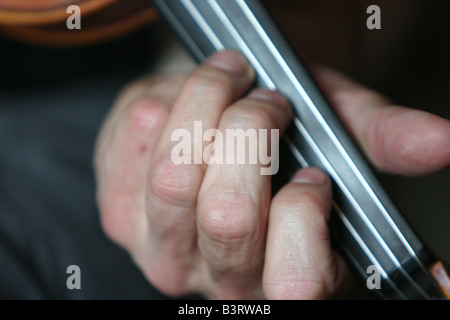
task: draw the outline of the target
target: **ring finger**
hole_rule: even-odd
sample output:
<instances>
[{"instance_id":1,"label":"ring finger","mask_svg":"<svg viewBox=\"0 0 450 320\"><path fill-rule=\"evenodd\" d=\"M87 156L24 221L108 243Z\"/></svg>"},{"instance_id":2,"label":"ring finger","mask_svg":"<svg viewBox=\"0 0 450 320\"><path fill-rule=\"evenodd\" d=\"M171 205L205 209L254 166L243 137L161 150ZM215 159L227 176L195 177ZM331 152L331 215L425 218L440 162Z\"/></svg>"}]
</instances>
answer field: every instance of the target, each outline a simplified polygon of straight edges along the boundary
<instances>
[{"instance_id":1,"label":"ring finger","mask_svg":"<svg viewBox=\"0 0 450 320\"><path fill-rule=\"evenodd\" d=\"M199 248L205 263L204 275L209 278L204 282L212 283L210 296L225 298L230 297L253 298L260 288L260 283L264 254L267 215L271 196L271 174L276 172L278 138L290 121L292 112L286 99L277 93L264 90L255 90L247 97L237 102L226 110L222 116L219 125L219 130L215 138L214 162L208 166L198 199L198 216ZM270 168L266 167L270 162Z\"/></svg>"}]
</instances>

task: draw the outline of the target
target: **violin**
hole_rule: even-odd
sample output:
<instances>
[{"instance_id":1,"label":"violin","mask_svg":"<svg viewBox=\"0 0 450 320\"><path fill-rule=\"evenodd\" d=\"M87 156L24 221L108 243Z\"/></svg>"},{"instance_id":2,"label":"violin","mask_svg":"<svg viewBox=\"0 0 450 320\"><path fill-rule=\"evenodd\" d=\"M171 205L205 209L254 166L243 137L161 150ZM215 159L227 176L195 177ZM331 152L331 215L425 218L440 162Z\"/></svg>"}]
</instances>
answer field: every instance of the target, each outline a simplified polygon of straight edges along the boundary
<instances>
[{"instance_id":1,"label":"violin","mask_svg":"<svg viewBox=\"0 0 450 320\"><path fill-rule=\"evenodd\" d=\"M77 1L49 0L0 0L0 32L26 41L50 45L84 45L106 40L119 36L155 21L160 14L177 33L195 58L200 62L214 52L229 48L242 52L253 65L257 73L257 86L279 90L290 100L296 116L281 142L281 159L287 179L299 168L313 165L329 173L335 187L331 231L333 239L357 274L366 281L368 266L375 266L382 276L382 289L370 291L382 299L450 299L450 280L448 271L413 231L382 187L359 150L352 141L302 63L296 55L264 6L258 0L154 0L152 4L147 0L81 0ZM83 29L68 32L65 23L68 17L67 8L71 4L77 4L83 13Z\"/></svg>"},{"instance_id":2,"label":"violin","mask_svg":"<svg viewBox=\"0 0 450 320\"><path fill-rule=\"evenodd\" d=\"M56 46L76 46L93 44L112 39L131 32L152 22L157 19L157 13L147 0L40 0L0 0L0 33L17 39L36 44ZM78 5L82 14L82 29L68 30L66 22L70 15L67 10L70 5Z\"/></svg>"}]
</instances>

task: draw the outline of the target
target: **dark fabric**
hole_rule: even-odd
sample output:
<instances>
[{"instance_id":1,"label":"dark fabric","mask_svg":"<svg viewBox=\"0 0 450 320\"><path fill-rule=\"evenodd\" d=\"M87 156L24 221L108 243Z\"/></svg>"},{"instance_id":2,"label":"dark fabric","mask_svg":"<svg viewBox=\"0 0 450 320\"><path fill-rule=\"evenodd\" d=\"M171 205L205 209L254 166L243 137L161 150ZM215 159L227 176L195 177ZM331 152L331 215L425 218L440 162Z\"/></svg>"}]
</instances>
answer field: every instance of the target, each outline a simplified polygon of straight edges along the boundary
<instances>
[{"instance_id":1,"label":"dark fabric","mask_svg":"<svg viewBox=\"0 0 450 320\"><path fill-rule=\"evenodd\" d=\"M123 86L145 72L151 53L149 34L144 30L133 35L104 44L82 48L61 49L31 46L5 39L0 39L0 259L0 298L7 299L154 299L165 298L150 286L125 252L106 238L101 229L94 197L95 187L91 163L93 147L100 124L118 92ZM67 275L66 270L69 265L78 265L81 270L81 290L69 290L66 286Z\"/></svg>"}]
</instances>

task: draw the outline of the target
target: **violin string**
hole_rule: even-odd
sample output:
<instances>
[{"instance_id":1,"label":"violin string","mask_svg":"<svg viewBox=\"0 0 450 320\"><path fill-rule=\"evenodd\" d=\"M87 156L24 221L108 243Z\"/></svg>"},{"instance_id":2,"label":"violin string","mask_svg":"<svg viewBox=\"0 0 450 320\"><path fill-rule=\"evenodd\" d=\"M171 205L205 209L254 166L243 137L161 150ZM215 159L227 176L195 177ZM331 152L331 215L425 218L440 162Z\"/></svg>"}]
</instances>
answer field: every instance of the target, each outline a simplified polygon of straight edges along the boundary
<instances>
[{"instance_id":1,"label":"violin string","mask_svg":"<svg viewBox=\"0 0 450 320\"><path fill-rule=\"evenodd\" d=\"M192 52L194 56L198 58L201 61L205 60L206 56L191 36L186 30L183 25L171 9L166 3L165 1L161 0L153 0L165 17L180 36Z\"/></svg>"},{"instance_id":2,"label":"violin string","mask_svg":"<svg viewBox=\"0 0 450 320\"><path fill-rule=\"evenodd\" d=\"M267 75L263 79L268 87L273 89L275 86L270 78L260 64L258 60L253 54L237 31L235 27L223 11L217 1L211 0L207 0L211 7L218 17L227 28L233 38L241 48L248 56L254 66L256 66L257 72L260 74ZM195 43L188 33L184 29L183 25L171 11L171 10L163 1L155 0L168 18L169 18L177 30L184 38L188 45L192 45L191 48L197 56L199 58L205 58L205 56L200 48ZM185 8L196 22L205 34L211 38L212 34L216 40L213 44L217 50L222 50L223 45L217 36L204 19L198 19L202 16L197 10L194 4L191 0L181 0L183 3ZM249 12L252 14L250 9L247 7L248 10L243 10L243 12L252 23L254 27L261 37L261 30L264 31L260 25L257 29L254 24L257 21L255 17L249 17ZM274 46L271 42L267 42L263 35L263 39L266 45L270 46ZM237 0L241 7L247 6L245 2ZM417 284L407 275L407 277L417 288ZM396 290L401 297L404 294L397 288ZM360 246L365 246L365 245L357 241ZM369 255L373 256L369 249ZM296 147L294 146L295 150L299 153ZM394 289L395 291L396 286L393 284ZM392 219L387 221L391 223ZM400 264L400 268L403 269L403 268ZM294 157L297 161L299 159ZM387 279L391 281L388 276ZM354 234L351 235L355 238Z\"/></svg>"},{"instance_id":3,"label":"violin string","mask_svg":"<svg viewBox=\"0 0 450 320\"><path fill-rule=\"evenodd\" d=\"M257 71L261 68L258 60L251 50L248 47L245 41L241 36L236 28L216 0L206 0L211 6L211 7L221 21L225 26L227 30L238 45L243 51L251 62L257 61L256 65ZM382 238L369 220L365 219L367 224L372 227L371 231L375 236L383 248L394 262L401 271L403 268L385 243ZM301 122L296 118L294 118L294 122L304 137L308 137L307 142L320 155L322 155L322 161L326 160L325 156L320 151L320 150L313 140L309 135L306 130L301 130L302 128ZM342 182L331 164L327 161L325 161L329 170L334 173L333 177L338 179ZM356 205L356 208L361 216L367 218L355 200L352 205ZM268 84L264 78L263 80L270 89L274 86L271 79ZM346 193L354 199L350 192ZM201 26L202 21L197 21ZM341 187L346 185L340 183ZM270 78L266 73L267 78ZM407 273L403 270L405 274Z\"/></svg>"},{"instance_id":4,"label":"violin string","mask_svg":"<svg viewBox=\"0 0 450 320\"><path fill-rule=\"evenodd\" d=\"M371 262L377 269L388 284L398 293L401 298L405 300L407 299L398 287L392 281L387 273L361 238L358 233L350 222L345 216L343 212L336 202L333 199L332 205L338 215L341 222L352 236L364 252ZM290 139L290 138L285 135L283 137L285 142L287 145L289 150L295 159L297 160L301 167L308 167L309 165L295 145ZM353 263L357 269L363 276L363 278L367 278L367 274L363 270L361 265L354 257L348 249L344 242L339 245L345 252L348 257ZM382 295L381 291L376 291Z\"/></svg>"},{"instance_id":5,"label":"violin string","mask_svg":"<svg viewBox=\"0 0 450 320\"><path fill-rule=\"evenodd\" d=\"M347 197L355 210L374 236L380 245L400 272L402 273L421 295L428 299L431 299L410 276L403 267L385 241L376 229L350 191L337 172L322 152L298 118L294 118L294 123L308 143L319 157L330 175Z\"/></svg>"},{"instance_id":6,"label":"violin string","mask_svg":"<svg viewBox=\"0 0 450 320\"><path fill-rule=\"evenodd\" d=\"M272 55L281 66L283 71L300 94L314 115L338 149L360 181L364 181L363 186L371 191L370 195L373 199L375 195L345 150L339 142L337 138L308 95L270 39L256 18L243 0L236 0L242 11ZM334 179L340 182L340 186L352 202L354 207L358 213L389 257L399 270L415 288L419 293L427 299L430 299L426 292L412 279L397 259L366 215L335 171L333 167L322 153L306 129L302 130L301 123L298 118L294 118L294 122L308 143L322 159L322 161L333 175ZM225 26L227 30L238 45L243 51L251 62L256 60L258 68L260 65L258 59L248 47L245 41L231 21L216 0L207 0L213 10ZM406 241L398 228L389 216L379 200L375 202L385 217L389 217L387 221L397 235L401 241L412 255L415 258L416 256L410 245ZM270 79L269 83L266 83L269 89L275 90L272 79L265 73L266 77Z\"/></svg>"},{"instance_id":7,"label":"violin string","mask_svg":"<svg viewBox=\"0 0 450 320\"><path fill-rule=\"evenodd\" d=\"M233 39L248 58L258 73L263 75L262 79L268 88L274 90L276 87L259 62L237 30L220 6L215 0L206 0L222 23L230 34ZM199 19L201 16L194 4L191 0L181 0L182 4L206 36L213 34L216 40L213 44L216 50L220 49L223 45L220 41L218 36L214 32L209 25L203 18ZM381 266L378 267L382 270Z\"/></svg>"},{"instance_id":8,"label":"violin string","mask_svg":"<svg viewBox=\"0 0 450 320\"><path fill-rule=\"evenodd\" d=\"M236 0L236 2L255 30L261 38L272 55L281 66L283 71L300 94L308 107L329 137L330 139L349 165L351 169L361 184L368 193L386 220L391 226L397 236L411 255L416 261L423 271L427 272L426 269L422 263L418 258L416 253L413 249L387 211L356 165L338 139L335 134L305 90L284 59L251 10L248 6L245 0Z\"/></svg>"}]
</instances>

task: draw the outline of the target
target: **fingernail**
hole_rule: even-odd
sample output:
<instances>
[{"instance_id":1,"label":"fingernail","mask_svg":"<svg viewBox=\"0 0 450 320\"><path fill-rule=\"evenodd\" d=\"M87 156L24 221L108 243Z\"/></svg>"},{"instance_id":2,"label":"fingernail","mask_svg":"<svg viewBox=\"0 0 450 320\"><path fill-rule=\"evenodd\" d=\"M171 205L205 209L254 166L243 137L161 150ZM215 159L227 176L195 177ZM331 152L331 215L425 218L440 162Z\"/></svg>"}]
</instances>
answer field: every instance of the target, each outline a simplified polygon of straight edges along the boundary
<instances>
[{"instance_id":1,"label":"fingernail","mask_svg":"<svg viewBox=\"0 0 450 320\"><path fill-rule=\"evenodd\" d=\"M249 97L268 101L274 103L275 105L285 107L290 109L290 106L288 101L283 95L278 92L266 89L255 89L250 92Z\"/></svg>"},{"instance_id":2,"label":"fingernail","mask_svg":"<svg viewBox=\"0 0 450 320\"><path fill-rule=\"evenodd\" d=\"M327 175L323 172L320 170L315 168L309 167L310 168L305 168L298 171L297 171L291 179L291 182L298 183L314 184L321 185L326 183L328 179Z\"/></svg>"},{"instance_id":3,"label":"fingernail","mask_svg":"<svg viewBox=\"0 0 450 320\"><path fill-rule=\"evenodd\" d=\"M225 71L233 73L241 76L245 76L252 80L255 76L255 71L251 65L244 56L235 51L227 50L228 51L218 52L214 54L208 59L207 63Z\"/></svg>"}]
</instances>

